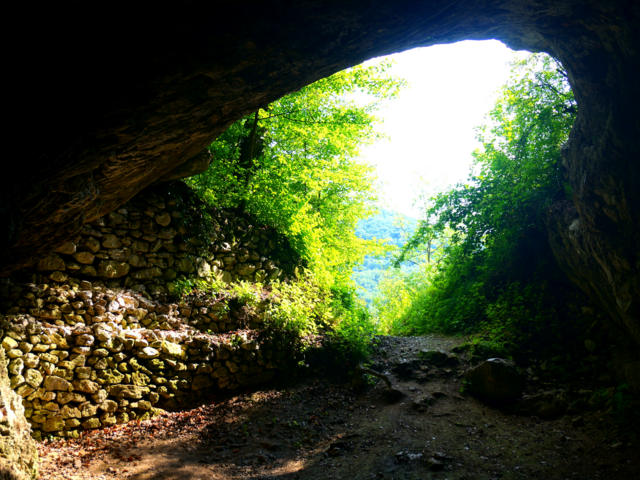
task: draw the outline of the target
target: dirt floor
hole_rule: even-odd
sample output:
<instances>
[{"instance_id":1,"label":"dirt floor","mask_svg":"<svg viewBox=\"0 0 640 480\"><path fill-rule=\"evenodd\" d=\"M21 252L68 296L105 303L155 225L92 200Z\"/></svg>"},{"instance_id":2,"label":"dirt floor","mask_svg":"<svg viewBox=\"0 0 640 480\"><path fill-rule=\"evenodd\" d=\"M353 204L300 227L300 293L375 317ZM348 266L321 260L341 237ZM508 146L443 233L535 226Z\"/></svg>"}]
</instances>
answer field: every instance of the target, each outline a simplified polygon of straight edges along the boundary
<instances>
[{"instance_id":1,"label":"dirt floor","mask_svg":"<svg viewBox=\"0 0 640 480\"><path fill-rule=\"evenodd\" d=\"M351 386L326 378L311 378L233 394L187 412L166 414L148 421L113 427L67 442L45 443L40 444L42 479L233 479L483 479L640 479L640 469L637 439L619 438L602 413L590 411L548 420L512 415L493 408L463 393L461 377L467 366L436 368L423 361L418 354L423 349L449 350L462 340L435 336L407 338L384 337L371 367L392 374L395 384L408 395L390 404L384 393L384 382L371 379L371 385L356 394Z\"/></svg>"}]
</instances>

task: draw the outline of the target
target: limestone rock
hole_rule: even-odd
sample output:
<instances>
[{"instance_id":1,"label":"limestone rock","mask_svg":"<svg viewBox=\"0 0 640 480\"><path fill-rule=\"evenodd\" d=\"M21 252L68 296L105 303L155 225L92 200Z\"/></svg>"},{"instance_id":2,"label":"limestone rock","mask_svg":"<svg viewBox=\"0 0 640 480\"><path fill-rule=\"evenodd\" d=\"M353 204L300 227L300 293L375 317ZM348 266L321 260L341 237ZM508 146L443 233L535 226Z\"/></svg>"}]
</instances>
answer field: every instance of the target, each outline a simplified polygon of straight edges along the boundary
<instances>
[{"instance_id":1,"label":"limestone rock","mask_svg":"<svg viewBox=\"0 0 640 480\"><path fill-rule=\"evenodd\" d=\"M44 388L48 391L72 391L72 387L71 383L63 378L56 376L47 376L44 382Z\"/></svg>"},{"instance_id":2,"label":"limestone rock","mask_svg":"<svg viewBox=\"0 0 640 480\"><path fill-rule=\"evenodd\" d=\"M71 241L68 241L53 251L57 253L70 255L76 252L77 247L75 243Z\"/></svg>"},{"instance_id":3,"label":"limestone rock","mask_svg":"<svg viewBox=\"0 0 640 480\"><path fill-rule=\"evenodd\" d=\"M141 399L150 392L150 389L147 387L128 385L115 385L110 388L110 395L117 397L122 397L134 399Z\"/></svg>"},{"instance_id":4,"label":"limestone rock","mask_svg":"<svg viewBox=\"0 0 640 480\"><path fill-rule=\"evenodd\" d=\"M108 234L103 237L102 242L102 246L105 248L112 249L116 249L120 248L122 244L118 237L116 235L112 234Z\"/></svg>"},{"instance_id":5,"label":"limestone rock","mask_svg":"<svg viewBox=\"0 0 640 480\"><path fill-rule=\"evenodd\" d=\"M38 370L32 369L28 369L24 375L26 383L30 386L34 388L38 388L42 383L44 379L42 375Z\"/></svg>"},{"instance_id":6,"label":"limestone rock","mask_svg":"<svg viewBox=\"0 0 640 480\"><path fill-rule=\"evenodd\" d=\"M98 263L97 272L97 276L108 278L119 278L124 276L128 274L130 269L129 263L113 260L103 260Z\"/></svg>"},{"instance_id":7,"label":"limestone rock","mask_svg":"<svg viewBox=\"0 0 640 480\"><path fill-rule=\"evenodd\" d=\"M91 394L96 393L100 389L98 384L90 380L84 379L80 380L73 380L73 388L78 391Z\"/></svg>"},{"instance_id":8,"label":"limestone rock","mask_svg":"<svg viewBox=\"0 0 640 480\"><path fill-rule=\"evenodd\" d=\"M146 348L142 348L138 353L137 356L142 359L154 359L159 357L160 356L160 352L154 348L150 347L144 347Z\"/></svg>"},{"instance_id":9,"label":"limestone rock","mask_svg":"<svg viewBox=\"0 0 640 480\"><path fill-rule=\"evenodd\" d=\"M468 391L481 397L490 400L499 401L513 399L521 395L523 386L523 378L517 371L514 363L503 359L493 358L486 361L466 372L465 377Z\"/></svg>"},{"instance_id":10,"label":"limestone rock","mask_svg":"<svg viewBox=\"0 0 640 480\"><path fill-rule=\"evenodd\" d=\"M89 265L93 263L95 257L91 252L85 251L81 251L83 252L78 252L74 254L73 253L73 258L78 262L81 264Z\"/></svg>"},{"instance_id":11,"label":"limestone rock","mask_svg":"<svg viewBox=\"0 0 640 480\"><path fill-rule=\"evenodd\" d=\"M169 212L165 211L164 211L154 216L155 221L160 225L164 227L167 227L171 222L171 216Z\"/></svg>"},{"instance_id":12,"label":"limestone rock","mask_svg":"<svg viewBox=\"0 0 640 480\"><path fill-rule=\"evenodd\" d=\"M57 255L52 254L42 260L37 264L36 269L39 271L56 270L60 270L62 271L66 269L65 261Z\"/></svg>"},{"instance_id":13,"label":"limestone rock","mask_svg":"<svg viewBox=\"0 0 640 480\"><path fill-rule=\"evenodd\" d=\"M8 376L4 354L4 350L0 347L0 400L3 410L2 424L0 422L0 452L1 460L0 475L8 480L35 480L38 476L38 454L35 442L31 437L31 428L24 415L25 411L20 397L10 389L8 382Z\"/></svg>"}]
</instances>

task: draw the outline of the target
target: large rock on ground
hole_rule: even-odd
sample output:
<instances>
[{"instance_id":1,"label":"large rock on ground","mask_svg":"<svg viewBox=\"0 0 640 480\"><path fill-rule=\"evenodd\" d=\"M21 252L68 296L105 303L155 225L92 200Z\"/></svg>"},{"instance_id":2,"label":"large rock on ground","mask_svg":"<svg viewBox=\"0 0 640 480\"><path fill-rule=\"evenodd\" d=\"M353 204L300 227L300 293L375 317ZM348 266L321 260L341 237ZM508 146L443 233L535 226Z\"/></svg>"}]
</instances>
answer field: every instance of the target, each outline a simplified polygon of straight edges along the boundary
<instances>
[{"instance_id":1,"label":"large rock on ground","mask_svg":"<svg viewBox=\"0 0 640 480\"><path fill-rule=\"evenodd\" d=\"M29 480L38 478L38 454L35 442L31 437L31 428L24 415L24 408L22 404L22 398L10 389L9 384L4 349L0 347L0 480Z\"/></svg>"},{"instance_id":2,"label":"large rock on ground","mask_svg":"<svg viewBox=\"0 0 640 480\"><path fill-rule=\"evenodd\" d=\"M468 391L473 394L488 400L499 401L514 399L518 397L522 394L523 382L523 378L517 371L514 363L503 359L494 358L489 359L478 366L471 369L465 375Z\"/></svg>"}]
</instances>

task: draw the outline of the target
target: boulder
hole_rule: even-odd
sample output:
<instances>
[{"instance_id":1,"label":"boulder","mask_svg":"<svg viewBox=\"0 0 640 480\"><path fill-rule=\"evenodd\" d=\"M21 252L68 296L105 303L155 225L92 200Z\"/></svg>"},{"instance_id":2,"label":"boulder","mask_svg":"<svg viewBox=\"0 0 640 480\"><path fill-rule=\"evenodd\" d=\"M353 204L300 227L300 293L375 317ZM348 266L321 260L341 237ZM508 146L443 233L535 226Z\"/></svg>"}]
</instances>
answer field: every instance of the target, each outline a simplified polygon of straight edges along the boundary
<instances>
[{"instance_id":1,"label":"boulder","mask_svg":"<svg viewBox=\"0 0 640 480\"><path fill-rule=\"evenodd\" d=\"M485 399L496 401L510 400L518 397L522 394L523 382L523 378L518 372L513 362L502 359L494 358L486 361L466 372L465 377L467 384L467 390L471 393Z\"/></svg>"}]
</instances>

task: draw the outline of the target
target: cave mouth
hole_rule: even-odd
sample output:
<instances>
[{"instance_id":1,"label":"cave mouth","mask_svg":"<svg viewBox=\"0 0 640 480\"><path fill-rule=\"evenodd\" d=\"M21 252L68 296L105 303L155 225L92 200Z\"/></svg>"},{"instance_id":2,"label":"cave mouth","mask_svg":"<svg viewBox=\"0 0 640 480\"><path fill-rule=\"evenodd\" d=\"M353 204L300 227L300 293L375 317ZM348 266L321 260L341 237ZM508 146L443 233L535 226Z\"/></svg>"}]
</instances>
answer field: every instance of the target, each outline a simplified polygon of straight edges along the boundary
<instances>
[{"instance_id":1,"label":"cave mouth","mask_svg":"<svg viewBox=\"0 0 640 480\"><path fill-rule=\"evenodd\" d=\"M16 124L29 126L14 138L14 144L22 146L24 156L4 178L0 199L3 228L1 241L3 274L38 261L79 231L83 224L114 210L150 184L191 159L237 119L302 86L373 57L414 48L466 40L498 39L512 48L546 52L562 61L581 109L562 156L574 196L548 213L549 238L556 258L569 278L607 311L614 323L637 346L640 341L640 193L640 178L637 113L640 97L636 84L640 63L637 27L640 16L636 5L621 1L586 4L579 0L543 1L533 5L522 0L435 2L418 5L408 0L381 0L374 5L354 0L331 1L322 3L257 2L251 6L160 2L139 11L94 6L81 9L75 4L45 5L16 18L26 18L32 41L12 50L10 60L15 72ZM626 363L623 369L638 372L638 362Z\"/></svg>"}]
</instances>

